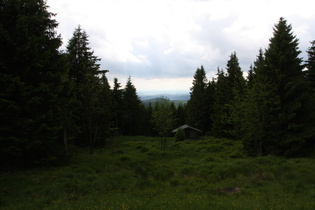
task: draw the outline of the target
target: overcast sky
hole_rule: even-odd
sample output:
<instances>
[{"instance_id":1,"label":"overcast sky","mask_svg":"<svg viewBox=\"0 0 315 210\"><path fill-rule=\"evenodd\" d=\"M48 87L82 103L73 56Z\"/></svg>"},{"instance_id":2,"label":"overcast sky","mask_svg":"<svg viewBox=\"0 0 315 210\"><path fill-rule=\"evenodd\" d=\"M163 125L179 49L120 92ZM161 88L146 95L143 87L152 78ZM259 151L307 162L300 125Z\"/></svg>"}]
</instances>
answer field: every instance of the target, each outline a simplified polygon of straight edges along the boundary
<instances>
[{"instance_id":1,"label":"overcast sky","mask_svg":"<svg viewBox=\"0 0 315 210\"><path fill-rule=\"evenodd\" d=\"M300 41L301 57L307 58L306 50L310 45L310 41L315 40L315 0L309 0L220 0L87 0L48 0L49 11L57 14L56 18L59 23L58 31L63 38L64 48L73 34L74 29L79 25L86 31L89 36L90 45L95 55L101 58L101 69L109 69L107 76L111 83L116 76L124 86L129 75L138 92L155 91L159 93L182 91L188 93L192 84L193 76L197 68L203 65L207 73L208 80L215 76L218 67L225 69L227 61L232 52L236 51L242 71L246 73L256 57L260 48L266 49L272 35L274 25L278 22L280 17L284 17L293 28L294 33Z\"/></svg>"}]
</instances>

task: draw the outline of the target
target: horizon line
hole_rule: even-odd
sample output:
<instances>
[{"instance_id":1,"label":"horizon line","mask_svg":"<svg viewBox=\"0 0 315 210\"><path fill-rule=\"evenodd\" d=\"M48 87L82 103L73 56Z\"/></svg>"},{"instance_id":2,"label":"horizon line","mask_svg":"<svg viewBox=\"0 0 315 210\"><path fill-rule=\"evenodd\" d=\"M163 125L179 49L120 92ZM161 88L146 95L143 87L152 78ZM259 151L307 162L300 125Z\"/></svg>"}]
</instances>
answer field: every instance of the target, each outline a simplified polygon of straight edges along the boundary
<instances>
[{"instance_id":1,"label":"horizon line","mask_svg":"<svg viewBox=\"0 0 315 210\"><path fill-rule=\"evenodd\" d=\"M160 95L167 94L190 94L190 91L186 90L137 90L137 94L140 95L157 95L162 94Z\"/></svg>"}]
</instances>

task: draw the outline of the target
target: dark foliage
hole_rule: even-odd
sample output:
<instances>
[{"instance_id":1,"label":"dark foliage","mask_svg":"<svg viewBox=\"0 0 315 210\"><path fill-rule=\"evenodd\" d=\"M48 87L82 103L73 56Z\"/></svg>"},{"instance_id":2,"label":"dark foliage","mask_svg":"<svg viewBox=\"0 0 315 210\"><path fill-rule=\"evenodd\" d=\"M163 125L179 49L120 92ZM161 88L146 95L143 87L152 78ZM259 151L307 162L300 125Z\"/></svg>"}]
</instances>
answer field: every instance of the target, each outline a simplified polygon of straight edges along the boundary
<instances>
[{"instance_id":1,"label":"dark foliage","mask_svg":"<svg viewBox=\"0 0 315 210\"><path fill-rule=\"evenodd\" d=\"M201 67L197 69L194 76L193 85L190 90L191 90L190 95L190 99L187 104L187 120L188 124L189 124L200 129L205 133L206 131L210 130L210 114L209 110L210 110L207 104L211 99L210 100L211 95L210 94L208 98L207 90L208 84L206 76L206 73L203 67L202 65Z\"/></svg>"},{"instance_id":2,"label":"dark foliage","mask_svg":"<svg viewBox=\"0 0 315 210\"><path fill-rule=\"evenodd\" d=\"M121 129L123 134L126 135L134 135L139 134L140 129L141 125L142 112L141 111L142 109L141 102L136 92L136 88L135 87L132 83L131 81L131 77L129 77L126 84L125 88L122 93L122 125Z\"/></svg>"},{"instance_id":3,"label":"dark foliage","mask_svg":"<svg viewBox=\"0 0 315 210\"><path fill-rule=\"evenodd\" d=\"M0 101L1 117L0 130L1 166L6 165L10 171L16 166L37 164L57 160L63 153L62 142L59 138L61 134L60 104L58 100L61 96L67 81L66 75L67 71L64 58L57 49L61 46L61 38L57 34L55 29L58 24L53 18L54 14L48 12L46 3L42 0L37 1L29 0L21 1L9 0L7 1L1 1L0 10L0 39L1 43L0 52L0 78L1 82L0 95Z\"/></svg>"}]
</instances>

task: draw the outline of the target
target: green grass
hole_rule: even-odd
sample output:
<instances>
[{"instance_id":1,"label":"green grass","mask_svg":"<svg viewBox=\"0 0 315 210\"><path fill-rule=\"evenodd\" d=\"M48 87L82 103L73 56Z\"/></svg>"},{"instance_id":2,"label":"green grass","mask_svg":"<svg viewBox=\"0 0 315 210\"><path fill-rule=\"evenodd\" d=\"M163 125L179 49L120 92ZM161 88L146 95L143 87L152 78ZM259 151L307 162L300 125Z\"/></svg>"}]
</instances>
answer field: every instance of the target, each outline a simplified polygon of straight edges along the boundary
<instances>
[{"instance_id":1,"label":"green grass","mask_svg":"<svg viewBox=\"0 0 315 210\"><path fill-rule=\"evenodd\" d=\"M245 157L242 151L241 142L224 139L206 138L195 141L188 141L176 142L172 139L168 139L166 151L158 150L158 139L149 137L118 137L112 143L104 148L96 150L95 154L90 156L87 149L80 149L68 165L60 167L32 169L11 174L0 174L0 209L199 209L315 209L315 163L313 158L286 159L273 156L254 158ZM239 187L242 191L238 194L228 194L220 193L219 189L225 187Z\"/></svg>"}]
</instances>

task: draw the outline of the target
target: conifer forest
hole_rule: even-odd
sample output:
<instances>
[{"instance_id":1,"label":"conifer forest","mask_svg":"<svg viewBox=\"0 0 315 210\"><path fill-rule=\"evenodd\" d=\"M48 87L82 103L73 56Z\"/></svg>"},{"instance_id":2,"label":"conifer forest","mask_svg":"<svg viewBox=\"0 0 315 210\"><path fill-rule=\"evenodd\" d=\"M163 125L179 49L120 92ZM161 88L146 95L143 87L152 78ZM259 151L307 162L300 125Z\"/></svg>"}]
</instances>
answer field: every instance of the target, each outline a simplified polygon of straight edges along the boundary
<instances>
[{"instance_id":1,"label":"conifer forest","mask_svg":"<svg viewBox=\"0 0 315 210\"><path fill-rule=\"evenodd\" d=\"M294 28L282 17L275 23L267 49L257 49L257 55L249 69L240 69L237 52L231 52L224 68L218 68L215 78L206 78L206 69L202 66L198 67L193 75L189 101L176 106L167 98L163 97L155 103L143 104L132 81L132 74L128 79L126 84L121 84L116 77L111 88L107 79L108 71L100 68L99 59L90 46L89 35L80 25L74 29L72 38L68 40L66 50L61 51L62 35L57 33L58 23L44 0L1 0L0 5L0 165L0 170L12 172L24 168L30 168L69 160L80 147L88 148L90 154L94 153L96 148L105 148L114 136L161 136L161 150L165 149L165 138L173 135L170 131L185 124L201 129L202 135L229 139L242 142L242 147L245 154L252 157L271 155L283 157L306 157L314 152L315 136L315 41L309 40L308 57L304 59L300 58L299 39L294 34ZM245 79L243 73L249 71Z\"/></svg>"}]
</instances>

